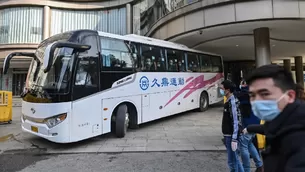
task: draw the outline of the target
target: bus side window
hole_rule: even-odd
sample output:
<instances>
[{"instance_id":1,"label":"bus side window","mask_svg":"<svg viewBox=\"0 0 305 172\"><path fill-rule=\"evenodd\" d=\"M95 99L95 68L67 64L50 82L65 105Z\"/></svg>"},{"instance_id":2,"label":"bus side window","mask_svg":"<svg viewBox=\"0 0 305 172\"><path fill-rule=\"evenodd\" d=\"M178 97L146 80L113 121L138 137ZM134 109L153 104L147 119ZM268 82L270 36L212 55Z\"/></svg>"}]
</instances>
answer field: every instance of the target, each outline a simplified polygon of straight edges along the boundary
<instances>
[{"instance_id":1,"label":"bus side window","mask_svg":"<svg viewBox=\"0 0 305 172\"><path fill-rule=\"evenodd\" d=\"M161 57L163 58L159 58L156 62L157 73L158 72L165 72L166 70L166 64L164 56Z\"/></svg>"},{"instance_id":2,"label":"bus side window","mask_svg":"<svg viewBox=\"0 0 305 172\"><path fill-rule=\"evenodd\" d=\"M138 69L140 65L139 54L138 47L137 49L137 44L133 43L130 43L130 47L131 51L130 53L131 53L133 65L135 69Z\"/></svg>"},{"instance_id":3,"label":"bus side window","mask_svg":"<svg viewBox=\"0 0 305 172\"><path fill-rule=\"evenodd\" d=\"M171 50L167 49L166 51L168 67L168 71L171 72L179 72L177 71L183 72L185 71L185 67L184 54L182 51Z\"/></svg>"},{"instance_id":4,"label":"bus side window","mask_svg":"<svg viewBox=\"0 0 305 172\"><path fill-rule=\"evenodd\" d=\"M75 85L82 85L89 86L98 87L99 79L98 73L99 69L98 62L99 58L98 53L99 53L98 48L97 37L94 35L89 35L84 38L83 37L82 43L86 44L91 45L90 49L84 52L79 53L78 59L77 62L76 74Z\"/></svg>"},{"instance_id":5,"label":"bus side window","mask_svg":"<svg viewBox=\"0 0 305 172\"><path fill-rule=\"evenodd\" d=\"M142 52L141 55L143 63L142 70L142 71L151 72L158 72L165 71L165 60L163 57L162 53L162 49L158 47L146 45L141 45Z\"/></svg>"},{"instance_id":6,"label":"bus side window","mask_svg":"<svg viewBox=\"0 0 305 172\"><path fill-rule=\"evenodd\" d=\"M95 93L99 91L99 81L98 62L99 58L89 57L85 57L81 58L77 58L76 69L75 81L73 89L73 100L76 100L83 97L88 96Z\"/></svg>"},{"instance_id":7,"label":"bus side window","mask_svg":"<svg viewBox=\"0 0 305 172\"><path fill-rule=\"evenodd\" d=\"M79 53L75 63L76 65L74 79L74 83L72 97L73 95L73 100L76 100L83 97L91 95L99 91L100 87L99 70L100 72L99 63L99 53L98 46L97 37L93 35L89 35L85 37L84 37L82 41L83 44L91 45L91 48L87 51Z\"/></svg>"},{"instance_id":8,"label":"bus side window","mask_svg":"<svg viewBox=\"0 0 305 172\"><path fill-rule=\"evenodd\" d=\"M199 72L200 70L199 71L200 67L198 57L196 54L192 53L187 53L187 59L188 71L195 72Z\"/></svg>"},{"instance_id":9,"label":"bus side window","mask_svg":"<svg viewBox=\"0 0 305 172\"><path fill-rule=\"evenodd\" d=\"M77 66L76 74L75 85L82 85L84 86L88 84L89 85L93 84L91 82L91 76L88 72L88 64L86 64L86 61L84 61L80 60Z\"/></svg>"},{"instance_id":10,"label":"bus side window","mask_svg":"<svg viewBox=\"0 0 305 172\"><path fill-rule=\"evenodd\" d=\"M202 55L201 53L200 58L200 62L201 66L200 64L201 70L199 71L204 72L212 72L212 66L210 56L206 55Z\"/></svg>"},{"instance_id":11,"label":"bus side window","mask_svg":"<svg viewBox=\"0 0 305 172\"><path fill-rule=\"evenodd\" d=\"M105 71L132 71L134 67L133 63L133 59L130 54L127 46L124 41L120 40L113 39L101 37L101 45L102 51L101 49L102 59L102 70Z\"/></svg>"},{"instance_id":12,"label":"bus side window","mask_svg":"<svg viewBox=\"0 0 305 172\"><path fill-rule=\"evenodd\" d=\"M91 81L91 86L98 87L99 83L99 76L97 70L98 72L98 59L96 58L90 58L89 61L88 70L87 70L89 75L90 75L91 78L90 83Z\"/></svg>"},{"instance_id":13,"label":"bus side window","mask_svg":"<svg viewBox=\"0 0 305 172\"><path fill-rule=\"evenodd\" d=\"M223 72L222 69L222 64L221 57L217 56L212 56L211 59L212 67L212 71L215 72Z\"/></svg>"}]
</instances>

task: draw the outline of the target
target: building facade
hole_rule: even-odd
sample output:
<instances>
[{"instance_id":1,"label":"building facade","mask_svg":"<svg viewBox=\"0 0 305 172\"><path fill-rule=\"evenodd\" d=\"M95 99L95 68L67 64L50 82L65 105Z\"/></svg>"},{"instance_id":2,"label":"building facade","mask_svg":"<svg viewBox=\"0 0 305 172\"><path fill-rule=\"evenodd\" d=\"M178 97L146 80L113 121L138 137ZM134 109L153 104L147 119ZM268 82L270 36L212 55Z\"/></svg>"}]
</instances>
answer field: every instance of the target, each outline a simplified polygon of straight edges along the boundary
<instances>
[{"instance_id":1,"label":"building facade","mask_svg":"<svg viewBox=\"0 0 305 172\"><path fill-rule=\"evenodd\" d=\"M118 1L111 3L109 1L99 2L78 2L48 1L26 0L12 0L10 1L0 2L0 64L2 69L4 57L10 53L18 51L27 52L32 52L42 40L56 34L71 30L80 29L90 29L113 33L122 35L127 34L127 8L131 8L128 5L131 1ZM8 90L13 91L13 95L19 95L22 91L31 59L24 57L18 57L11 60L11 68L10 68L7 75L3 75L1 69L0 78L0 90Z\"/></svg>"},{"instance_id":2,"label":"building facade","mask_svg":"<svg viewBox=\"0 0 305 172\"><path fill-rule=\"evenodd\" d=\"M53 35L74 29L90 29L124 35L133 33L184 44L190 47L223 55L225 61L234 61L245 60L248 66L255 68L256 64L268 63L272 60L281 61L286 60L293 56L300 56L304 54L305 37L302 33L305 28L303 20L305 16L305 1L297 0L247 0L243 1L227 0L60 0L9 0L0 2L0 68L2 68L4 59L9 53L19 51L32 53L41 41ZM3 75L0 71L0 90L10 90L15 95L19 95L22 90L31 59L24 57L16 57L12 60L8 75ZM237 68L228 64L228 70ZM258 46L256 45L261 39L263 44ZM261 37L258 35L266 35ZM241 64L238 66L246 66ZM250 71L242 71L246 73Z\"/></svg>"},{"instance_id":3,"label":"building facade","mask_svg":"<svg viewBox=\"0 0 305 172\"><path fill-rule=\"evenodd\" d=\"M46 0L42 1L34 0L11 0L0 2L0 64L2 69L4 59L9 53L19 51L26 52L30 52L34 51L38 44L43 40L53 35L71 30L80 29L90 29L113 33L123 35L132 33L145 35L156 21L164 16L168 13L180 7L193 2L195 0L110 0L99 1L89 0L67 1ZM3 75L1 69L0 78L0 90L9 90L13 92L13 95L19 95L22 91L31 59L26 57L17 57L12 59L10 68L7 75Z\"/></svg>"},{"instance_id":4,"label":"building facade","mask_svg":"<svg viewBox=\"0 0 305 172\"><path fill-rule=\"evenodd\" d=\"M241 78L246 76L253 69L262 65L273 63L282 65L289 70L295 70L296 82L304 85L303 64L303 58L305 54L305 37L303 33L305 28L305 1L303 0L207 0L199 0L186 5L180 5L171 12L159 19L150 27L145 35L151 37L170 41L186 45L191 48L197 49L223 55L226 68L232 79L238 84ZM174 6L181 3L177 2Z\"/></svg>"}]
</instances>

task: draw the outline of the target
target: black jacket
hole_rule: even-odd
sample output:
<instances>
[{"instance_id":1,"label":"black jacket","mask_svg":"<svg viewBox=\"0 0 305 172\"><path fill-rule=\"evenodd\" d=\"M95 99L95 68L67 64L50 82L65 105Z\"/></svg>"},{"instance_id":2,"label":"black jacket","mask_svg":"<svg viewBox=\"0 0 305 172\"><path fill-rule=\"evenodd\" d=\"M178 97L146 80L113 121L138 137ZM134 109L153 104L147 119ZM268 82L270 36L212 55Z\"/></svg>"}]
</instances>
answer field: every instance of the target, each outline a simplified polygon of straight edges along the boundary
<instances>
[{"instance_id":1,"label":"black jacket","mask_svg":"<svg viewBox=\"0 0 305 172\"><path fill-rule=\"evenodd\" d=\"M252 113L252 111L250 101L249 92L247 90L243 89L239 92L235 92L235 94L234 94L238 99L240 102L240 111L243 119L246 118L250 118L250 117Z\"/></svg>"},{"instance_id":2,"label":"black jacket","mask_svg":"<svg viewBox=\"0 0 305 172\"><path fill-rule=\"evenodd\" d=\"M266 138L266 147L262 154L264 165L265 172L305 172L305 104L302 102L297 100L297 101L291 104L287 105L280 115L271 122L267 122L261 126L257 126L256 130L262 130L258 133L265 134Z\"/></svg>"},{"instance_id":3,"label":"black jacket","mask_svg":"<svg viewBox=\"0 0 305 172\"><path fill-rule=\"evenodd\" d=\"M239 107L240 105L238 98L237 98L233 95L227 99L227 100L224 106L223 116L222 121L222 133L226 136L232 136L233 141L234 140L238 140L239 134L241 133L242 129L241 116Z\"/></svg>"}]
</instances>

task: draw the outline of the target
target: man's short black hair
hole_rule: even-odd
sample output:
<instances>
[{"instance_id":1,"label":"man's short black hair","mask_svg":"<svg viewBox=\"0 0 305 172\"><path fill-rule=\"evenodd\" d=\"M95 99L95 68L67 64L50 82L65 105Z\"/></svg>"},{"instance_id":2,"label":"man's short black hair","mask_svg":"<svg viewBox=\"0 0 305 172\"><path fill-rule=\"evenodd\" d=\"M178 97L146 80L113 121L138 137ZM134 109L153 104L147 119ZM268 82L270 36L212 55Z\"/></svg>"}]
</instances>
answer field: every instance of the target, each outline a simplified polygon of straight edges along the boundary
<instances>
[{"instance_id":1,"label":"man's short black hair","mask_svg":"<svg viewBox=\"0 0 305 172\"><path fill-rule=\"evenodd\" d=\"M241 83L241 85L247 85L246 81L244 80L242 80Z\"/></svg>"},{"instance_id":2,"label":"man's short black hair","mask_svg":"<svg viewBox=\"0 0 305 172\"><path fill-rule=\"evenodd\" d=\"M278 87L284 92L291 89L295 90L295 83L291 72L286 70L284 67L272 64L268 65L265 65L258 68L253 71L248 77L246 81L249 84L247 85L251 85L255 80L262 79L272 78L276 86Z\"/></svg>"},{"instance_id":3,"label":"man's short black hair","mask_svg":"<svg viewBox=\"0 0 305 172\"><path fill-rule=\"evenodd\" d=\"M224 80L221 84L223 85L224 89L231 91L229 92L232 93L235 91L235 84L232 82L228 80Z\"/></svg>"}]
</instances>

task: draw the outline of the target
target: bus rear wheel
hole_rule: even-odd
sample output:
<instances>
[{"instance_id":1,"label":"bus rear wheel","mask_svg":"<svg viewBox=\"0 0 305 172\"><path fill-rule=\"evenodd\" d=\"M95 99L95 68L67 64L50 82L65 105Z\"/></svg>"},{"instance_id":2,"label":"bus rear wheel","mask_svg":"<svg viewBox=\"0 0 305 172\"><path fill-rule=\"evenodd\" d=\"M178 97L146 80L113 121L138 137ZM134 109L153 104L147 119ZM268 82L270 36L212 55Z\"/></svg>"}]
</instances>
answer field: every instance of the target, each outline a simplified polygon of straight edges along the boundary
<instances>
[{"instance_id":1,"label":"bus rear wheel","mask_svg":"<svg viewBox=\"0 0 305 172\"><path fill-rule=\"evenodd\" d=\"M116 112L115 123L115 133L118 138L121 138L125 136L127 132L127 130L129 123L129 119L128 108L126 104L122 104L121 106L120 104Z\"/></svg>"},{"instance_id":2,"label":"bus rear wheel","mask_svg":"<svg viewBox=\"0 0 305 172\"><path fill-rule=\"evenodd\" d=\"M199 112L203 112L207 110L209 106L209 100L208 96L206 92L202 92L200 96L199 105L199 110L198 108Z\"/></svg>"}]
</instances>

